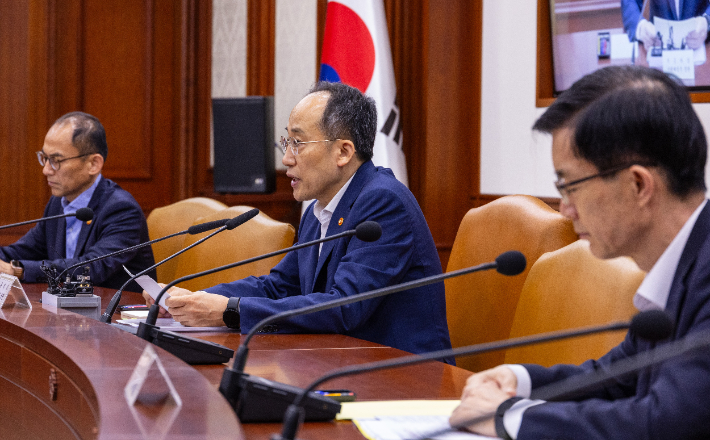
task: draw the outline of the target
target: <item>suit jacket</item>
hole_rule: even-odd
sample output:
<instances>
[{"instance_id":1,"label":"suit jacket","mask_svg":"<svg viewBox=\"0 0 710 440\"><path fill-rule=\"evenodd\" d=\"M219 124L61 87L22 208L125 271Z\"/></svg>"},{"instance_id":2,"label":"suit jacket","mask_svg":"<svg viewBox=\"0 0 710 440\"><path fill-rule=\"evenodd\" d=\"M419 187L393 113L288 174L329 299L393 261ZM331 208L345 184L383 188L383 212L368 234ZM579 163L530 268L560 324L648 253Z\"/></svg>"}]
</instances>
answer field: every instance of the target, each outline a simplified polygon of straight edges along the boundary
<instances>
[{"instance_id":1,"label":"suit jacket","mask_svg":"<svg viewBox=\"0 0 710 440\"><path fill-rule=\"evenodd\" d=\"M656 17L672 20L684 20L689 18L701 16L704 14L710 14L710 2L707 0L680 0L680 14L676 13L675 0L650 0L650 12L649 16L651 21ZM642 18L641 11L643 0L621 0L622 18L625 32L628 34L630 42L635 40L635 34L638 23Z\"/></svg>"},{"instance_id":2,"label":"suit jacket","mask_svg":"<svg viewBox=\"0 0 710 440\"><path fill-rule=\"evenodd\" d=\"M82 224L73 259L65 259L66 222L64 218L39 222L24 236L14 244L0 248L0 258L6 261L19 260L24 264L23 282L45 282L46 277L40 268L42 262L56 265L59 272L76 263L149 241L146 219L139 205L130 194L108 179L102 178L97 186L88 206L94 211L94 217L90 224ZM135 251L123 253L116 256L100 260L90 264L90 276L95 285L117 289L123 285L129 278L121 266L125 264L133 274L143 270L155 263L150 245ZM45 208L44 217L64 214L60 198L52 196ZM127 290L143 291L136 283L132 283ZM80 266L76 274L83 273Z\"/></svg>"},{"instance_id":3,"label":"suit jacket","mask_svg":"<svg viewBox=\"0 0 710 440\"><path fill-rule=\"evenodd\" d=\"M353 228L364 221L373 220L382 226L383 236L375 242L366 243L353 237L342 238L324 243L319 257L317 245L290 252L277 264L267 276L255 277L213 287L206 291L227 296L240 296L241 328L244 333L262 319L274 314L413 280L441 273L441 265L432 237L422 213L414 197L408 189L394 178L391 170L375 166L369 161L361 165L334 212L326 235L332 235ZM275 325L273 331L285 333L340 333L416 353L450 348L445 306L444 286L442 282L370 300L293 318ZM303 216L299 228L299 243L320 238L320 224L314 215L312 203Z\"/></svg>"},{"instance_id":4,"label":"suit jacket","mask_svg":"<svg viewBox=\"0 0 710 440\"><path fill-rule=\"evenodd\" d=\"M550 402L529 408L525 411L518 437L519 440L532 439L710 439L710 405L706 402L710 392L710 352L706 352L674 359L631 375L572 402ZM707 204L700 214L686 244L674 277L665 310L675 319L676 325L673 336L668 340L676 340L698 332L710 329L710 204ZM525 365L531 377L533 389L570 376L605 368L617 361L667 342L653 343L639 339L629 332L623 342L597 361L588 361L580 366L560 365L545 369L539 366Z\"/></svg>"}]
</instances>

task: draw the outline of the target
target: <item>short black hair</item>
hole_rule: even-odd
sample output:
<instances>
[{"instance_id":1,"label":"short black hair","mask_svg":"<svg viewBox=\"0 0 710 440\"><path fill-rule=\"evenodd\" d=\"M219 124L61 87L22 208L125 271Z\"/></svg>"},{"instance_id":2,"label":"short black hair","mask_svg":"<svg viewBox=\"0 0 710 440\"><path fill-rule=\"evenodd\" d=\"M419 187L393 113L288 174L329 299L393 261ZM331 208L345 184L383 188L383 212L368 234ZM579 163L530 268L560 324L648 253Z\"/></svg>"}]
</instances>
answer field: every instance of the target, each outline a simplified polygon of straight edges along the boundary
<instances>
[{"instance_id":1,"label":"short black hair","mask_svg":"<svg viewBox=\"0 0 710 440\"><path fill-rule=\"evenodd\" d=\"M65 114L56 120L53 126L59 126L67 123L71 123L73 128L72 141L73 146L78 150L80 154L91 154L98 153L106 160L108 152L105 130L98 118L83 112L76 111Z\"/></svg>"},{"instance_id":2,"label":"short black hair","mask_svg":"<svg viewBox=\"0 0 710 440\"><path fill-rule=\"evenodd\" d=\"M356 88L340 83L322 81L317 83L310 89L309 94L324 92L330 94L319 125L322 132L330 139L346 139L352 141L355 147L356 155L363 161L369 161L372 157L377 128L377 111L375 101L370 97L362 93Z\"/></svg>"},{"instance_id":3,"label":"short black hair","mask_svg":"<svg viewBox=\"0 0 710 440\"><path fill-rule=\"evenodd\" d=\"M639 66L611 66L591 73L573 84L571 88L562 94L534 124L533 130L549 133L563 127L574 128L574 144L572 148L575 155L595 165L601 173L626 164L637 163L660 168L672 193L682 198L692 193L706 190L704 173L707 156L707 145L705 133L684 87L678 80L658 70Z\"/></svg>"}]
</instances>

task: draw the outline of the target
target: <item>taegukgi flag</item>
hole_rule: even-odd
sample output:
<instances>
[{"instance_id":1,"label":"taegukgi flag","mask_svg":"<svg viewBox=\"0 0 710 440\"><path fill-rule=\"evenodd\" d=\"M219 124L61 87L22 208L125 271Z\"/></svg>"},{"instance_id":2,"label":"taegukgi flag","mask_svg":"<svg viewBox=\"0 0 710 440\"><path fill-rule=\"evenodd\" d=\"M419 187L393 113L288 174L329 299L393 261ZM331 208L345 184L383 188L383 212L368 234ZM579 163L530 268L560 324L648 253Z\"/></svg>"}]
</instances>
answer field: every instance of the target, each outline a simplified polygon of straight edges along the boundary
<instances>
[{"instance_id":1,"label":"taegukgi flag","mask_svg":"<svg viewBox=\"0 0 710 440\"><path fill-rule=\"evenodd\" d=\"M407 185L408 181L405 158L401 146L402 137L399 110L396 102L396 87L383 0L329 0L327 10L321 61L320 81L342 82L357 88L375 100L378 113L378 132L375 140L373 161L375 165L391 168L398 180Z\"/></svg>"}]
</instances>

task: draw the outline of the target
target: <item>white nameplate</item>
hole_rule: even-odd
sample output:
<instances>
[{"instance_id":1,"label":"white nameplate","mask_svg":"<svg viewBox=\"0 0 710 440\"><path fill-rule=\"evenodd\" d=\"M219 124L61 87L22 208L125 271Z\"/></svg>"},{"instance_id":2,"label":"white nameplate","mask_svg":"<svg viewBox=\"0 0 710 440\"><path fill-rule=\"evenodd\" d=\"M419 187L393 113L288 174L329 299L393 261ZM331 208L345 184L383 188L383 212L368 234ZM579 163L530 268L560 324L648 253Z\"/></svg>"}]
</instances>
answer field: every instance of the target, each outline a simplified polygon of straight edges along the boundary
<instances>
[{"instance_id":1,"label":"white nameplate","mask_svg":"<svg viewBox=\"0 0 710 440\"><path fill-rule=\"evenodd\" d=\"M674 74L680 79L695 80L695 68L693 50L664 50L662 53L662 60L663 72Z\"/></svg>"},{"instance_id":2,"label":"white nameplate","mask_svg":"<svg viewBox=\"0 0 710 440\"><path fill-rule=\"evenodd\" d=\"M32 306L20 282L16 276L2 273L0 276L0 307L5 307L12 304L16 306L32 309ZM7 298L11 298L11 302L6 303Z\"/></svg>"}]
</instances>

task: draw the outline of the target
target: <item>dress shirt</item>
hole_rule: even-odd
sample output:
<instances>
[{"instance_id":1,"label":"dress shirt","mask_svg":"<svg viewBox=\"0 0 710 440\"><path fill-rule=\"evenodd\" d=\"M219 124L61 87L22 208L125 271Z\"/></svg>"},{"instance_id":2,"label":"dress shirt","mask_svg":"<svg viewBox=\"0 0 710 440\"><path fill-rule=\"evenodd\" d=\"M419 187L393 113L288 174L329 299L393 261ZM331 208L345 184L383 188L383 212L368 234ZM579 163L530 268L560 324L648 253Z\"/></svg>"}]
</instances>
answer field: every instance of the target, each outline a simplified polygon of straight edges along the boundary
<instances>
[{"instance_id":1,"label":"dress shirt","mask_svg":"<svg viewBox=\"0 0 710 440\"><path fill-rule=\"evenodd\" d=\"M313 211L314 216L316 217L321 225L321 230L320 239L324 238L328 229L332 215L354 177L354 173L351 177L336 194L330 202L324 207L322 205L320 201L316 201ZM319 256L323 245L322 242L319 247Z\"/></svg>"},{"instance_id":2,"label":"dress shirt","mask_svg":"<svg viewBox=\"0 0 710 440\"><path fill-rule=\"evenodd\" d=\"M641 311L656 309L661 310L665 309L672 282L683 251L693 228L700 213L707 203L707 198L699 205L680 230L645 277L633 299L634 306ZM522 421L523 414L526 409L545 402L541 400L534 400L524 399L515 403L504 415L503 423L506 430L513 439L517 438ZM531 377L523 365L507 365L516 376L518 384L516 392L518 396L528 398L531 394Z\"/></svg>"},{"instance_id":3,"label":"dress shirt","mask_svg":"<svg viewBox=\"0 0 710 440\"><path fill-rule=\"evenodd\" d=\"M83 222L73 216L71 217L66 217L65 246L65 254L67 259L72 259L74 256L79 236ZM101 179L101 174L99 174L91 186L71 202L66 199L66 197L62 197L61 202L64 214L76 212L79 209L88 207L90 201L97 186Z\"/></svg>"}]
</instances>

